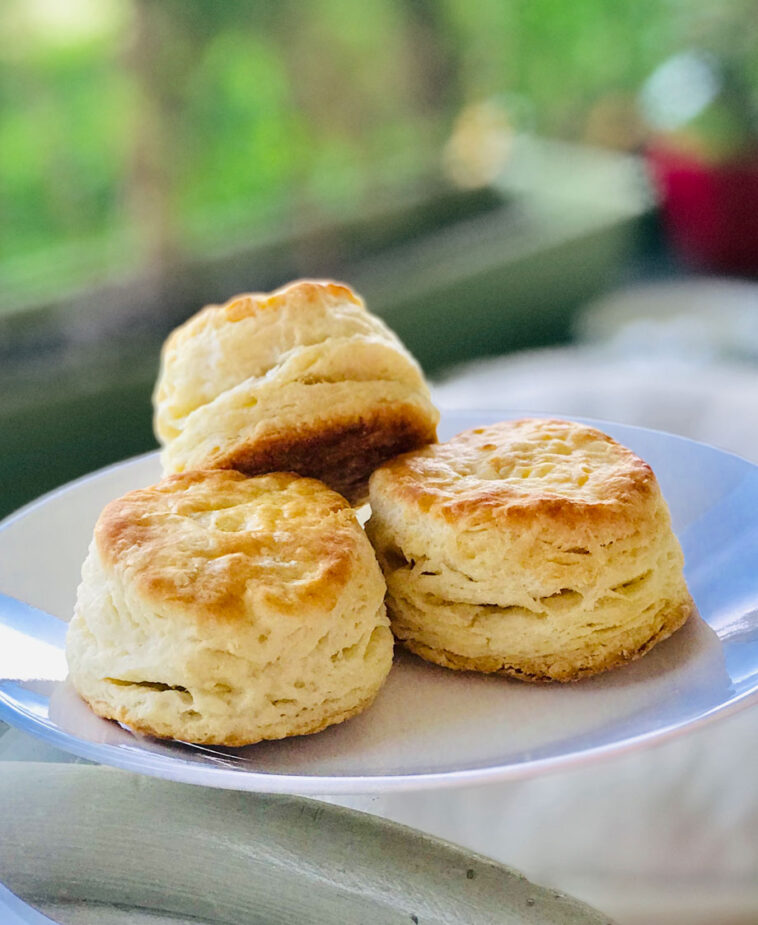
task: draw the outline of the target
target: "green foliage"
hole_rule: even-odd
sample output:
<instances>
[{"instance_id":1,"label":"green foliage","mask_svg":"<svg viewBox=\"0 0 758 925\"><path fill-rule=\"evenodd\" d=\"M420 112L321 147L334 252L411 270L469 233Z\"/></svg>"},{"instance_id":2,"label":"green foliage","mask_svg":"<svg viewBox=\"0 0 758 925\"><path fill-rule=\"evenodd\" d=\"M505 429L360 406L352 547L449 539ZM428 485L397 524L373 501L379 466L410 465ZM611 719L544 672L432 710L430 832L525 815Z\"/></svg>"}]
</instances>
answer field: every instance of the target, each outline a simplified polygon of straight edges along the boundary
<instances>
[{"instance_id":1,"label":"green foliage","mask_svg":"<svg viewBox=\"0 0 758 925\"><path fill-rule=\"evenodd\" d=\"M102 230L118 202L121 178L128 153L128 139L121 113L130 107L130 89L126 75L111 65L100 49L86 48L79 54L55 50L35 61L10 68L4 61L0 69L0 146L3 180L0 190L0 251L7 256L44 246L61 235L80 237Z\"/></svg>"},{"instance_id":2,"label":"green foliage","mask_svg":"<svg viewBox=\"0 0 758 925\"><path fill-rule=\"evenodd\" d=\"M632 92L663 58L710 33L729 34L734 48L748 41L736 18L756 9L756 0L727 0L710 12L706 0L365 0L279 0L275 3L240 0L65 0L76 29L58 30L40 17L47 7L39 0L5 0L0 12L0 276L20 290L31 286L36 258L70 268L72 280L108 266L150 257L146 231L154 226L179 249L192 249L269 224L281 216L358 206L388 184L437 175L442 145L461 105L494 96L511 101L512 116L543 133L581 139L587 112L605 93ZM758 83L758 62L745 53L745 78Z\"/></svg>"}]
</instances>

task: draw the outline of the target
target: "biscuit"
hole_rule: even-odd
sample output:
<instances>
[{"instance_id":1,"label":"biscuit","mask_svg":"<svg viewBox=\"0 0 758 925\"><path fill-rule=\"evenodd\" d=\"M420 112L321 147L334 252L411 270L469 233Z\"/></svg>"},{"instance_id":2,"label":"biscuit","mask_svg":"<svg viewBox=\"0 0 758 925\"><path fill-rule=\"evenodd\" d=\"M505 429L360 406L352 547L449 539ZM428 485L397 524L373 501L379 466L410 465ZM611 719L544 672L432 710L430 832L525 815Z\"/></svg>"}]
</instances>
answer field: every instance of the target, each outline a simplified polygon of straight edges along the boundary
<instances>
[{"instance_id":1,"label":"biscuit","mask_svg":"<svg viewBox=\"0 0 758 925\"><path fill-rule=\"evenodd\" d=\"M320 479L356 503L365 500L368 476L382 461L435 440L439 417L418 364L382 321L367 311L362 300L346 285L302 279L269 294L239 295L225 304L206 307L169 336L163 348L159 378L153 395L155 432L164 449L161 457L165 473L174 473L196 468L234 468L251 475L272 471L291 471Z\"/></svg>"},{"instance_id":2,"label":"biscuit","mask_svg":"<svg viewBox=\"0 0 758 925\"><path fill-rule=\"evenodd\" d=\"M383 602L385 586L374 552L347 501L318 481L280 472L250 479L237 472L216 470L173 475L152 487L130 493L108 505L98 520L78 591L76 609L68 631L66 648L71 682L95 712L142 733L196 743L236 746L317 731L355 715L371 703L391 668L393 641Z\"/></svg>"},{"instance_id":3,"label":"biscuit","mask_svg":"<svg viewBox=\"0 0 758 925\"><path fill-rule=\"evenodd\" d=\"M468 430L448 442L403 455L379 468L370 479L371 518L366 529L376 549L388 586L388 608L395 636L422 658L450 668L503 673L529 681L570 681L623 664L640 656L684 624L693 607L683 576L683 555L671 527L669 512L651 468L628 449L593 428L566 421L527 419Z\"/></svg>"}]
</instances>

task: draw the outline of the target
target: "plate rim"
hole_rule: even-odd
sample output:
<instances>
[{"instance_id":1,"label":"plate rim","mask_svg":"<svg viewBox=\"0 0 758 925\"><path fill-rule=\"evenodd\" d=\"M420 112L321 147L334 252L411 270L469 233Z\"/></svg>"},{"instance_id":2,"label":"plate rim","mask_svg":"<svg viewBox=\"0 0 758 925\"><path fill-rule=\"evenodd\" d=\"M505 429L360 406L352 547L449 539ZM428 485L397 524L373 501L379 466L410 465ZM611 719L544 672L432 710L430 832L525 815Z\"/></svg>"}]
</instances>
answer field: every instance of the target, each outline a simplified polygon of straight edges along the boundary
<instances>
[{"instance_id":1,"label":"plate rim","mask_svg":"<svg viewBox=\"0 0 758 925\"><path fill-rule=\"evenodd\" d=\"M388 775L309 775L233 770L191 762L183 762L170 756L125 749L121 746L89 742L71 735L57 727L39 723L14 709L0 691L0 717L10 725L70 754L89 761L156 778L226 790L310 796L350 796L438 790L526 779L579 768L635 751L642 747L655 747L683 735L700 730L714 722L740 712L758 700L758 688L740 695L683 724L674 724L617 742L516 764L450 771ZM145 755L158 766L146 768L144 764Z\"/></svg>"}]
</instances>

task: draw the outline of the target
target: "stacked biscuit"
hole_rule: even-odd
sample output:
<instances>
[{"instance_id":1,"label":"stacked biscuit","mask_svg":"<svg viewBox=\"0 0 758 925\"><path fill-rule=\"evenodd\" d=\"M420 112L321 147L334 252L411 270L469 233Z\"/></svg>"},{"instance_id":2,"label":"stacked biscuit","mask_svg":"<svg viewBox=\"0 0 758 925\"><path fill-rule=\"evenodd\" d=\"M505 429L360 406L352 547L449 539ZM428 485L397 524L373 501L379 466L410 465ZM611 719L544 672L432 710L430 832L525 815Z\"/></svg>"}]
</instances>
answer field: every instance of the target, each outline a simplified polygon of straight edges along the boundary
<instances>
[{"instance_id":1,"label":"stacked biscuit","mask_svg":"<svg viewBox=\"0 0 758 925\"><path fill-rule=\"evenodd\" d=\"M163 349L161 374L155 392L155 429L164 447L162 462L167 474L200 468L236 469L254 475L279 469L319 478L354 502L364 499L369 474L386 459L436 440L438 415L418 364L381 320L369 313L360 298L344 285L303 280L270 294L240 295L224 305L208 307L170 335Z\"/></svg>"},{"instance_id":2,"label":"stacked biscuit","mask_svg":"<svg viewBox=\"0 0 758 925\"><path fill-rule=\"evenodd\" d=\"M66 644L72 683L96 712L149 735L234 746L317 731L360 712L373 701L392 665L393 634L414 653L446 667L505 673L529 680L573 680L638 657L685 622L692 606L682 575L682 556L655 478L647 464L600 432L569 422L525 420L476 429L443 444L435 443L438 415L418 365L391 331L346 286L303 280L270 294L245 295L202 311L168 337L154 397L156 433L163 444L164 481L110 503L97 522ZM372 515L364 534L352 508L369 493Z\"/></svg>"}]
</instances>

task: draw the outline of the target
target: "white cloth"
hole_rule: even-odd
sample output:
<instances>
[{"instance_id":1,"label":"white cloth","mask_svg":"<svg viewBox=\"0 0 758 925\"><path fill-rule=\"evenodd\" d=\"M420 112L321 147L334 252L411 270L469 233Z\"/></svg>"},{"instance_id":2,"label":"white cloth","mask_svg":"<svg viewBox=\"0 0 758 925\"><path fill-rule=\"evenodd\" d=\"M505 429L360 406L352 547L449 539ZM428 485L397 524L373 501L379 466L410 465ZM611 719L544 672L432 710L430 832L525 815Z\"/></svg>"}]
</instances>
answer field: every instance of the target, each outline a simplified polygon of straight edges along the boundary
<instances>
[{"instance_id":1,"label":"white cloth","mask_svg":"<svg viewBox=\"0 0 758 925\"><path fill-rule=\"evenodd\" d=\"M508 357L484 360L456 369L433 388L435 401L443 408L501 408L508 411L541 412L588 417L648 427L682 435L723 448L758 462L758 366L656 354L648 357L637 354L626 356L611 349L577 346L525 352Z\"/></svg>"}]
</instances>

